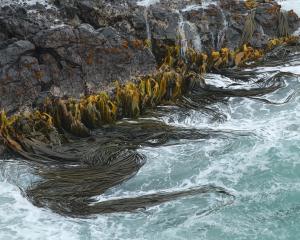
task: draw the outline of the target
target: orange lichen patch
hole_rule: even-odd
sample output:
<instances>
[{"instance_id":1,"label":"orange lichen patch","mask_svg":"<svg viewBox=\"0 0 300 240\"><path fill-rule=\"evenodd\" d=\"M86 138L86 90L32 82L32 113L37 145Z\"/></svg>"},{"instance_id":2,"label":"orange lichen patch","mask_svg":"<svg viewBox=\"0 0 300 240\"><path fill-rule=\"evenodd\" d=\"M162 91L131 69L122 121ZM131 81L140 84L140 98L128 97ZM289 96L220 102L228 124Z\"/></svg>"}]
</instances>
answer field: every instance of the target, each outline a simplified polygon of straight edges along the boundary
<instances>
[{"instance_id":1,"label":"orange lichen patch","mask_svg":"<svg viewBox=\"0 0 300 240\"><path fill-rule=\"evenodd\" d=\"M86 60L86 62L88 65L92 65L94 61L94 57L95 53L93 49L90 49L88 52Z\"/></svg>"},{"instance_id":2,"label":"orange lichen patch","mask_svg":"<svg viewBox=\"0 0 300 240\"><path fill-rule=\"evenodd\" d=\"M135 39L137 40L130 41L130 44L135 48L140 49L144 48L144 42L141 40Z\"/></svg>"},{"instance_id":3,"label":"orange lichen patch","mask_svg":"<svg viewBox=\"0 0 300 240\"><path fill-rule=\"evenodd\" d=\"M266 12L270 14L274 14L279 12L280 10L280 6L278 5L273 5L273 6L267 9Z\"/></svg>"},{"instance_id":4,"label":"orange lichen patch","mask_svg":"<svg viewBox=\"0 0 300 240\"><path fill-rule=\"evenodd\" d=\"M119 48L111 48L107 49L108 53L117 54L123 52L121 51L124 51Z\"/></svg>"},{"instance_id":5,"label":"orange lichen patch","mask_svg":"<svg viewBox=\"0 0 300 240\"><path fill-rule=\"evenodd\" d=\"M129 44L127 40L125 40L122 42L122 46L127 49L129 46Z\"/></svg>"},{"instance_id":6,"label":"orange lichen patch","mask_svg":"<svg viewBox=\"0 0 300 240\"><path fill-rule=\"evenodd\" d=\"M243 18L244 17L240 14L234 13L232 16L233 20L237 21L235 22L240 22Z\"/></svg>"},{"instance_id":7,"label":"orange lichen patch","mask_svg":"<svg viewBox=\"0 0 300 240\"><path fill-rule=\"evenodd\" d=\"M40 81L43 77L44 76L44 72L40 71L35 71L34 74L35 79L36 79Z\"/></svg>"}]
</instances>

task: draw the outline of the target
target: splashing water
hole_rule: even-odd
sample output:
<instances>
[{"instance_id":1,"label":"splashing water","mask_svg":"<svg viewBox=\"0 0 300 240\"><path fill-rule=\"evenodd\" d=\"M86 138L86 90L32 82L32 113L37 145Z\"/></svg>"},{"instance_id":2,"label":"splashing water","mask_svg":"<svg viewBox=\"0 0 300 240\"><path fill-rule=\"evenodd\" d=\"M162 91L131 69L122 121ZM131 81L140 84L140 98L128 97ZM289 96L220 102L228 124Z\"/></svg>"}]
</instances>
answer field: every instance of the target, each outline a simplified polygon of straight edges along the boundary
<instances>
[{"instance_id":1,"label":"splashing water","mask_svg":"<svg viewBox=\"0 0 300 240\"><path fill-rule=\"evenodd\" d=\"M196 50L200 52L202 51L202 43L200 34L195 24L188 21L186 21L187 24L189 28L189 31L191 35L192 47Z\"/></svg>"},{"instance_id":2,"label":"splashing water","mask_svg":"<svg viewBox=\"0 0 300 240\"><path fill-rule=\"evenodd\" d=\"M185 22L182 14L178 11L177 11L179 15L178 31L179 33L180 40L181 52L181 56L185 56L185 54L187 50L188 46L188 43L185 32L185 26L186 22Z\"/></svg>"},{"instance_id":3,"label":"splashing water","mask_svg":"<svg viewBox=\"0 0 300 240\"><path fill-rule=\"evenodd\" d=\"M138 1L137 4L139 6L144 6L145 8L144 13L145 25L146 23L147 40L150 44L151 43L152 37L151 31L149 23L148 14L148 10L150 6L160 2L160 0L141 0L143 1Z\"/></svg>"},{"instance_id":4,"label":"splashing water","mask_svg":"<svg viewBox=\"0 0 300 240\"><path fill-rule=\"evenodd\" d=\"M200 34L195 24L186 20L185 21L181 12L177 11L179 15L178 32L179 32L181 51L181 56L185 56L185 54L189 46L189 42L191 42L192 46L195 50L202 51L202 44Z\"/></svg>"},{"instance_id":5,"label":"splashing water","mask_svg":"<svg viewBox=\"0 0 300 240\"><path fill-rule=\"evenodd\" d=\"M278 0L280 1L276 1L282 6L280 7L284 10L290 11L289 10L293 9L294 12L299 16L300 16L300 4L294 4L297 2L294 0ZM300 27L294 34L294 35L299 36L300 36Z\"/></svg>"},{"instance_id":6,"label":"splashing water","mask_svg":"<svg viewBox=\"0 0 300 240\"><path fill-rule=\"evenodd\" d=\"M219 9L221 13L223 22L223 28L218 35L218 39L217 48L219 50L221 48L226 36L226 32L228 29L228 22L226 18L226 16L222 8L217 5L216 5Z\"/></svg>"},{"instance_id":7,"label":"splashing water","mask_svg":"<svg viewBox=\"0 0 300 240\"><path fill-rule=\"evenodd\" d=\"M212 108L221 110L226 117L224 121L216 121L201 111L192 110L182 112L173 107L171 112L160 119L170 125L208 130L212 129L223 134L204 140L182 140L177 144L152 148L146 147L138 150L150 159L136 176L125 183L106 192L99 200L152 193L158 190L172 191L212 183L230 190L237 197L233 204L230 198L213 193L202 196L188 197L133 213L124 213L104 215L98 215L90 219L73 219L55 214L48 210L35 207L20 193L18 186L30 186L32 182L37 180L29 166L25 166L14 160L0 163L0 239L24 240L47 239L92 239L150 239L181 239L230 240L235 239L294 240L299 238L300 234L299 224L300 220L300 162L299 158L300 146L300 60L269 67L258 67L255 71L264 79L281 71L285 85L281 89L261 97L274 102L282 103L294 92L293 97L286 103L276 105L250 98L230 98L226 101L212 104ZM206 82L224 89L235 86L235 81L229 77L214 74L206 76Z\"/></svg>"},{"instance_id":8,"label":"splashing water","mask_svg":"<svg viewBox=\"0 0 300 240\"><path fill-rule=\"evenodd\" d=\"M210 5L214 5L217 9L218 8L222 16L222 23L223 29L215 36L214 32L212 30L211 35L213 40L217 39L216 40L215 47L217 51L221 48L223 43L225 39L226 32L228 29L229 24L227 20L226 16L222 8L220 7L218 2L212 1L203 1L202 0L201 5L192 4L194 5L187 5L184 9L180 10L183 12L196 11L200 9L206 8ZM201 38L195 24L192 23L188 21L185 21L190 28L190 30L193 36L192 39L193 47L194 47L198 50L202 50L202 47Z\"/></svg>"},{"instance_id":9,"label":"splashing water","mask_svg":"<svg viewBox=\"0 0 300 240\"><path fill-rule=\"evenodd\" d=\"M243 98L230 98L226 101L212 104L212 108L221 110L226 117L224 121L216 121L201 111L192 110L182 112L173 107L171 112L160 119L170 125L207 130L211 129L222 134L203 140L182 140L177 144L152 148L144 147L139 151L147 156L148 161L136 176L123 184L107 191L99 200L113 199L125 196L137 196L163 190L173 191L206 184L214 184L230 190L237 198L234 202L228 197L214 193L184 198L134 213L124 213L104 215L98 215L90 219L72 219L57 215L48 210L34 207L21 195L19 189L13 185L30 185L34 178L29 167L25 168L16 161L0 163L0 183L0 239L161 239L274 239L295 240L299 235L300 207L299 203L300 193L300 163L299 159L300 145L299 125L300 109L300 78L299 69L300 63L299 59L289 64L269 67L259 67L255 69L257 73L249 83L242 83L251 85L255 77L264 79L280 72L285 85L276 91L261 97L280 104L273 104L259 99ZM213 74L206 77L206 82L224 89L236 87L233 80L229 77ZM289 101L285 101L291 92L295 93Z\"/></svg>"},{"instance_id":10,"label":"splashing water","mask_svg":"<svg viewBox=\"0 0 300 240\"><path fill-rule=\"evenodd\" d=\"M144 16L146 25L147 39L150 43L152 39L152 36L149 23L148 16L148 8L146 8L144 12Z\"/></svg>"},{"instance_id":11,"label":"splashing water","mask_svg":"<svg viewBox=\"0 0 300 240\"><path fill-rule=\"evenodd\" d=\"M152 5L160 2L160 0L140 0L142 1L138 1L137 4L137 5L141 6L148 7Z\"/></svg>"},{"instance_id":12,"label":"splashing water","mask_svg":"<svg viewBox=\"0 0 300 240\"><path fill-rule=\"evenodd\" d=\"M297 2L294 0L278 0L277 2L280 4L282 9L286 10L290 11L289 10L293 9L293 11L297 13L298 16L300 16L300 5L298 4L294 4Z\"/></svg>"},{"instance_id":13,"label":"splashing water","mask_svg":"<svg viewBox=\"0 0 300 240\"><path fill-rule=\"evenodd\" d=\"M12 0L0 0L0 7L3 6L13 4L22 4L28 6L32 6L37 4L35 3L38 3L44 5L47 9L54 8L54 7L51 1L47 0Z\"/></svg>"},{"instance_id":14,"label":"splashing water","mask_svg":"<svg viewBox=\"0 0 300 240\"><path fill-rule=\"evenodd\" d=\"M204 7L201 5L189 5L187 6L183 9L182 8L182 12L188 12L194 10L195 10L195 11L200 9Z\"/></svg>"}]
</instances>

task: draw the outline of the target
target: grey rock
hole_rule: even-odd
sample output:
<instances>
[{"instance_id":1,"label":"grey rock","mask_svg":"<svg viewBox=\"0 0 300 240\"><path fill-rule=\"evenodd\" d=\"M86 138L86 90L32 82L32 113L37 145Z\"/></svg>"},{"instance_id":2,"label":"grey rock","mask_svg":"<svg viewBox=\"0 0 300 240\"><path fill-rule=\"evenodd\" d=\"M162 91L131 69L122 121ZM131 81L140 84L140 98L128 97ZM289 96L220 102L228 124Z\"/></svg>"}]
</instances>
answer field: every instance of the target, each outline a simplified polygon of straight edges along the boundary
<instances>
[{"instance_id":1,"label":"grey rock","mask_svg":"<svg viewBox=\"0 0 300 240\"><path fill-rule=\"evenodd\" d=\"M54 5L50 8L37 4L30 6L20 4L14 4L0 8L0 109L4 108L11 113L32 105L48 95L78 97L88 91L94 92L111 89L112 83L116 80L124 82L139 74L147 74L153 71L164 55L164 50L162 46L180 44L179 22L181 18L185 21L184 28L186 40L190 46L196 35L200 37L203 51L209 51L227 46L233 49L238 47L243 30L246 17L249 11L242 1L230 0L219 0L208 6L200 7L201 0L166 0L148 7L138 6L136 0L53 0ZM278 17L275 9L280 6L274 1L265 2L261 0L255 15L256 27L251 44L257 47L263 47L270 37L277 36L277 25ZM299 28L300 24L298 16L291 11L288 15L288 22L291 32ZM152 50L136 44L137 40L145 41L150 35L152 43ZM195 4L199 7L192 9L186 7ZM149 33L145 24L148 23Z\"/></svg>"},{"instance_id":2,"label":"grey rock","mask_svg":"<svg viewBox=\"0 0 300 240\"><path fill-rule=\"evenodd\" d=\"M1 143L1 138L0 141L0 157L1 159L4 154L6 149L2 142Z\"/></svg>"},{"instance_id":3,"label":"grey rock","mask_svg":"<svg viewBox=\"0 0 300 240\"><path fill-rule=\"evenodd\" d=\"M35 46L30 42L26 40L21 40L7 46L6 48L0 50L0 67L1 67L7 64L12 64L16 62L20 57L21 56L25 54L34 50L35 48Z\"/></svg>"},{"instance_id":4,"label":"grey rock","mask_svg":"<svg viewBox=\"0 0 300 240\"><path fill-rule=\"evenodd\" d=\"M22 40L15 42L0 50L1 55L0 60L0 108L4 108L10 112L16 111L23 106L29 106L45 92L57 96L69 96L78 97L85 93L85 87L87 84L92 86L94 92L107 89L112 85L112 82L117 80L123 82L138 74L146 74L153 71L156 64L155 59L151 51L146 48L135 48L112 27L107 27L96 30L89 24L83 24L75 28L70 26L43 30L40 31L31 39L32 43L26 40Z\"/></svg>"}]
</instances>

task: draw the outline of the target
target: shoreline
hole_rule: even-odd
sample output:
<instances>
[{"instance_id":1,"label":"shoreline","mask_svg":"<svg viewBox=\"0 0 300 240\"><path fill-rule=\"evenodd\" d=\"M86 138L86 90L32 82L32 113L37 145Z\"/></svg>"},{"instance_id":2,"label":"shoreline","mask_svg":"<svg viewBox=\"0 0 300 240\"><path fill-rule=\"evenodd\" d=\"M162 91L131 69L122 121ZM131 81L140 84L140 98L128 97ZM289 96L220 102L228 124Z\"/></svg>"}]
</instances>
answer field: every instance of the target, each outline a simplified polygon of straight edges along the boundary
<instances>
[{"instance_id":1,"label":"shoreline","mask_svg":"<svg viewBox=\"0 0 300 240\"><path fill-rule=\"evenodd\" d=\"M125 83L126 77L107 92L95 93L85 81L83 96L77 100L73 97L59 96L40 98L36 108L7 117L5 111L1 111L0 128L0 137L11 150L37 166L46 181L32 189L27 189L25 194L29 196L36 206L49 206L53 210L65 215L80 214L80 209L88 215L94 211L106 211L105 202L97 206L98 210L86 205L86 201L96 193L100 194L93 186L85 192L77 193L82 202L75 206L73 200L74 190L70 182L82 187L80 180L87 180L89 185L97 181L106 181L102 188L102 192L134 176L143 164L143 156L135 152L141 144L150 145L155 143L148 142L158 140L158 145L163 144L172 138L177 139L188 137L199 139L205 138L206 134L186 132L179 128L172 128L152 122L147 129L142 122L135 132L127 126L121 126L120 131L102 138L92 133L104 126L109 129L110 124L125 117L136 119L146 110L161 104L178 104L188 109L203 107L203 98L212 96L216 98L239 96L253 97L271 92L281 87L280 83L253 89L230 90L219 88L214 88L205 82L203 75L209 71L222 73L225 69L231 69L235 71L240 67L247 66L249 62L255 63L273 55L278 58L277 52L284 51L291 46L299 46L299 37L290 36L289 23L288 19L292 13L281 12L275 5L270 14L276 13L279 20L276 28L277 38L270 38L265 43L263 48L256 48L250 44L255 35L256 27L254 10L248 9L244 21L243 31L240 35L239 46L234 51L226 47L215 50L201 52L195 50L184 43L186 37L185 30L181 34L177 44L163 44L158 41L137 40L121 41L121 51L117 43L115 48L110 46L100 52L110 55L127 53L125 57L129 57L130 51L150 54L155 51L156 63L157 70L153 70L153 61L145 74L131 75L131 81ZM57 35L50 35L51 42L47 42L47 38L43 40L44 47L39 49L40 57L45 53L49 54L62 64L58 52L52 52L53 40ZM19 47L26 47L25 55L35 50L31 43L18 41L9 45L12 51ZM95 52L88 51L86 66L81 65L75 62L68 63L81 70L85 67L95 64ZM143 126L148 131L145 139L141 137L140 142L134 142L132 138L127 136L132 131L139 136L143 136ZM65 191L55 194L63 194L58 199L52 196L53 185L53 181ZM81 34L92 33L88 26L81 27ZM164 202L165 195L157 194L155 198L157 202ZM34 75L41 81L44 76L38 70ZM54 164L57 169L44 170L50 164ZM67 198L66 205L58 206L55 201L62 202ZM171 195L170 200L180 195L184 192ZM78 149L72 149L75 143L79 144ZM50 33L60 33L59 30L51 30ZM142 203L132 204L141 208ZM119 139L118 134L124 134L123 138ZM102 136L107 134L103 128ZM89 172L91 178L85 179ZM68 43L70 39L62 39ZM80 179L75 180L74 174ZM39 64L45 60L39 59ZM153 135L147 136L153 130ZM31 69L30 63L26 68ZM74 164L79 168L72 168ZM252 4L246 7L253 8ZM130 199L131 202L139 199ZM24 56L27 61L29 56Z\"/></svg>"}]
</instances>

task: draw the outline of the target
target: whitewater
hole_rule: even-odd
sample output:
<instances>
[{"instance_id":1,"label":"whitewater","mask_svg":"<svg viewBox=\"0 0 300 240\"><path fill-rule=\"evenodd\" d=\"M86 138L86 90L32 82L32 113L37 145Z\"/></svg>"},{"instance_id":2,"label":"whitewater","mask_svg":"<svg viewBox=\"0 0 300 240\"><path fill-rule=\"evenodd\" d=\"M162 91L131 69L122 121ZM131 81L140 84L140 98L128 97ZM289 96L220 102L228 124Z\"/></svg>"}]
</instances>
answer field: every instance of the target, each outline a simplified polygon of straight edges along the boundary
<instances>
[{"instance_id":1,"label":"whitewater","mask_svg":"<svg viewBox=\"0 0 300 240\"><path fill-rule=\"evenodd\" d=\"M194 110L184 112L172 107L168 113L157 118L161 121L170 125L190 128L222 131L222 135L203 140L183 140L173 145L150 148L145 147L138 150L149 159L134 178L111 189L97 200L112 199L127 196L136 196L152 193L159 190L166 191L174 191L200 185L212 184L226 188L235 196L234 202L228 197L214 193L203 195L183 198L133 213L122 213L92 216L92 218L70 218L58 215L49 210L35 207L24 197L17 186L28 186L37 179L30 167L19 163L13 159L9 161L0 161L0 239L7 240L67 239L94 240L129 239L184 240L188 239L229 240L236 239L295 240L300 238L300 121L300 58L292 62L270 67L257 67L255 78L267 78L279 73L283 74L285 85L278 90L262 97L281 104L271 104L251 98L231 98L224 102L214 103L211 107L221 111L224 117L222 121L217 121L203 112ZM207 74L206 81L213 85L227 87L233 82L230 78L215 74ZM294 9L300 16L300 4L294 4L298 0L280 1L284 9ZM157 1L142 0L140 5L149 6ZM292 97L288 102L284 103L292 93ZM34 1L28 1L30 5Z\"/></svg>"}]
</instances>

